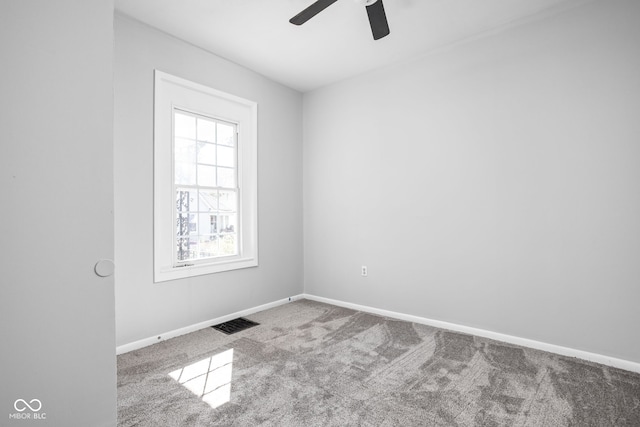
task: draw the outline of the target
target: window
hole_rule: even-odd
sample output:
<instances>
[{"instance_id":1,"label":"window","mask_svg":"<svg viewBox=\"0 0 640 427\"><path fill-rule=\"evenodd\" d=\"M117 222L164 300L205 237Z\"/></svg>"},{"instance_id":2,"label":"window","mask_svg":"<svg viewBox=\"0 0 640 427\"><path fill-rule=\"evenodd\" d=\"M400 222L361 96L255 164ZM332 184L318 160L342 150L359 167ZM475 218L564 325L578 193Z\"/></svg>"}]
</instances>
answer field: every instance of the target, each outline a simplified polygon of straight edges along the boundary
<instances>
[{"instance_id":1,"label":"window","mask_svg":"<svg viewBox=\"0 0 640 427\"><path fill-rule=\"evenodd\" d=\"M237 160L237 125L174 108L173 118L174 124L174 186L176 197L176 229L175 265L185 265L191 261L238 255L238 236L237 217L238 213Z\"/></svg>"},{"instance_id":2,"label":"window","mask_svg":"<svg viewBox=\"0 0 640 427\"><path fill-rule=\"evenodd\" d=\"M255 266L257 261L257 104L156 70L155 76L154 147L154 278L156 282Z\"/></svg>"}]
</instances>

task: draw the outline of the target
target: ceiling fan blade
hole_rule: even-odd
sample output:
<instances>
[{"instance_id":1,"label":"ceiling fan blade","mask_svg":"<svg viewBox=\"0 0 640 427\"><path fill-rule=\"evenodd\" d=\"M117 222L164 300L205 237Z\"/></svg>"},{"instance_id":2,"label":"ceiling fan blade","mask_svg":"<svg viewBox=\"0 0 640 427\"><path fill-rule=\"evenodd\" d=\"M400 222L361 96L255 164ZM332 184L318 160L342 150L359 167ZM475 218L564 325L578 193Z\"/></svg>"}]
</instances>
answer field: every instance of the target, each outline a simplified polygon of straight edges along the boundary
<instances>
[{"instance_id":1,"label":"ceiling fan blade","mask_svg":"<svg viewBox=\"0 0 640 427\"><path fill-rule=\"evenodd\" d=\"M325 9L329 6L338 0L319 0L314 3L292 18L291 18L289 22L296 25L301 25Z\"/></svg>"},{"instance_id":2,"label":"ceiling fan blade","mask_svg":"<svg viewBox=\"0 0 640 427\"><path fill-rule=\"evenodd\" d=\"M366 6L366 8L371 28L374 40L380 39L390 34L390 32L384 8L382 0L379 0L374 3L370 5Z\"/></svg>"}]
</instances>

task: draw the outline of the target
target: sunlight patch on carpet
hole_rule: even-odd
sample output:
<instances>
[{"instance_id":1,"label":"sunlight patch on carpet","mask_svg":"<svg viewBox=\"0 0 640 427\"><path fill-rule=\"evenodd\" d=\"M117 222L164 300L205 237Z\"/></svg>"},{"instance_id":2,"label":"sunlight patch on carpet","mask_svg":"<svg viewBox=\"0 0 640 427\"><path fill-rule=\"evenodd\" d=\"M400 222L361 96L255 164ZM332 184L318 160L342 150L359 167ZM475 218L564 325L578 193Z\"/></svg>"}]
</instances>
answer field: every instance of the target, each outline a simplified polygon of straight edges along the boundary
<instances>
[{"instance_id":1,"label":"sunlight patch on carpet","mask_svg":"<svg viewBox=\"0 0 640 427\"><path fill-rule=\"evenodd\" d=\"M225 351L181 368L169 373L169 376L209 405L214 409L230 401L231 390L233 355L233 348Z\"/></svg>"}]
</instances>

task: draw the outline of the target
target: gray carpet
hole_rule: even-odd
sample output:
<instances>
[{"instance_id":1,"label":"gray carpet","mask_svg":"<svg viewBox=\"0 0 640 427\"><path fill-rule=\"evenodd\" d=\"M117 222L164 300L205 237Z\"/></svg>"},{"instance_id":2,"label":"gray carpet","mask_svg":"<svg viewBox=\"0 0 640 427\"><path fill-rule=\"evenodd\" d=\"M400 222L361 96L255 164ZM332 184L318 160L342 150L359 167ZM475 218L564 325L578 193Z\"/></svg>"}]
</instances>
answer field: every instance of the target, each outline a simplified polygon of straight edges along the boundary
<instances>
[{"instance_id":1,"label":"gray carpet","mask_svg":"<svg viewBox=\"0 0 640 427\"><path fill-rule=\"evenodd\" d=\"M208 426L212 425L263 426L640 426L640 375L626 371L486 339L378 316L306 300L301 300L248 316L262 325L231 335L208 328L118 356L118 426Z\"/></svg>"}]
</instances>

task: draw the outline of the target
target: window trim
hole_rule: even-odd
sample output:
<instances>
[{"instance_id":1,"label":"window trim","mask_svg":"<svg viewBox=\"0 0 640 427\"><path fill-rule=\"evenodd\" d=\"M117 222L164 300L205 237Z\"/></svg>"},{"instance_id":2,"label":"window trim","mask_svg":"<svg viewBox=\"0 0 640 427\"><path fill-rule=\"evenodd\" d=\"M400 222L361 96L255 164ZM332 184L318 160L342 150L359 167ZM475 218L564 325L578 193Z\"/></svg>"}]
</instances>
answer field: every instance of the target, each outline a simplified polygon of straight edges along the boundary
<instances>
[{"instance_id":1,"label":"window trim","mask_svg":"<svg viewBox=\"0 0 640 427\"><path fill-rule=\"evenodd\" d=\"M257 266L258 262L257 174L257 103L158 70L154 70L154 237L154 283ZM237 124L237 184L239 189L238 212L238 243L239 255L201 260L182 266L174 265L175 220L174 165L173 116L175 109L183 110L219 120Z\"/></svg>"}]
</instances>

